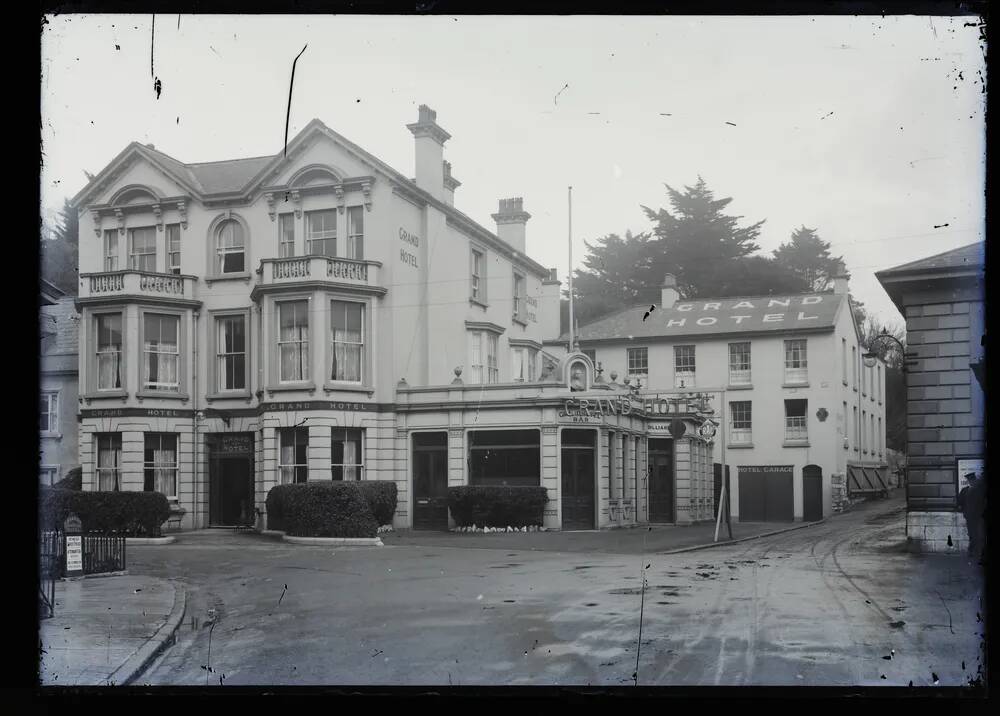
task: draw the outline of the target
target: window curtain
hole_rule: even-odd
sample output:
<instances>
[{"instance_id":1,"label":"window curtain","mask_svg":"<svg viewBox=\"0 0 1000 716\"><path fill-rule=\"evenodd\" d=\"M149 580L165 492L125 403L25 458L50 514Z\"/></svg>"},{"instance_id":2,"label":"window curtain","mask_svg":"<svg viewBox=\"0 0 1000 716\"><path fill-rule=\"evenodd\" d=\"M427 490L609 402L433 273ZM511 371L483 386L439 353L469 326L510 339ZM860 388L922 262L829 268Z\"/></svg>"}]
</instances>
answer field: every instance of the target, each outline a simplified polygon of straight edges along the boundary
<instances>
[{"instance_id":1,"label":"window curtain","mask_svg":"<svg viewBox=\"0 0 1000 716\"><path fill-rule=\"evenodd\" d=\"M483 370L481 333L477 332L469 332L470 368L470 372L469 379L471 383L476 384L483 382Z\"/></svg>"},{"instance_id":2,"label":"window curtain","mask_svg":"<svg viewBox=\"0 0 1000 716\"><path fill-rule=\"evenodd\" d=\"M283 306L280 310L280 336L281 344L280 367L282 380L306 380L308 376L308 325L303 321L305 308L296 304Z\"/></svg>"},{"instance_id":3,"label":"window curtain","mask_svg":"<svg viewBox=\"0 0 1000 716\"><path fill-rule=\"evenodd\" d=\"M154 483L154 490L163 494L168 497L172 497L176 495L175 487L176 453L174 449L161 449L153 451Z\"/></svg>"},{"instance_id":4,"label":"window curtain","mask_svg":"<svg viewBox=\"0 0 1000 716\"><path fill-rule=\"evenodd\" d=\"M144 348L146 355L146 364L147 383L173 385L178 383L178 359L177 330L178 319L166 317L146 317Z\"/></svg>"},{"instance_id":5,"label":"window curtain","mask_svg":"<svg viewBox=\"0 0 1000 716\"><path fill-rule=\"evenodd\" d=\"M363 340L363 305L339 302L332 303L333 354L331 372L331 380L338 380L360 382L362 378Z\"/></svg>"},{"instance_id":6,"label":"window curtain","mask_svg":"<svg viewBox=\"0 0 1000 716\"><path fill-rule=\"evenodd\" d=\"M99 491L117 491L119 487L119 474L121 455L121 448L108 441L102 441L99 446L98 457Z\"/></svg>"}]
</instances>

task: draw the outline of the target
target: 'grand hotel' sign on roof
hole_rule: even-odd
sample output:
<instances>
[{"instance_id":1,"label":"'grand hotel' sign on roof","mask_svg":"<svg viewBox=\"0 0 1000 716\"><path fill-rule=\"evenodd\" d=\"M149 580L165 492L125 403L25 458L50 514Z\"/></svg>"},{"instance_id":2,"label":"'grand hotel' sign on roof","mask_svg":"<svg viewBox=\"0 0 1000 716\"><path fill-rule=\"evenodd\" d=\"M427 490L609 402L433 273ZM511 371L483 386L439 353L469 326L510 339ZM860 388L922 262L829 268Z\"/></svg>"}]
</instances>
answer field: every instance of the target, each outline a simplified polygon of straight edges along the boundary
<instances>
[{"instance_id":1,"label":"'grand hotel' sign on roof","mask_svg":"<svg viewBox=\"0 0 1000 716\"><path fill-rule=\"evenodd\" d=\"M688 302L675 305L672 310L680 313L695 312L702 314L709 312L729 311L729 315L710 315L688 316L677 318L667 318L666 327L684 327L689 320L697 326L714 326L721 321L730 321L738 325L746 321L752 322L756 319L763 323L773 323L784 322L787 318L791 321L814 321L820 319L820 315L808 307L823 304L823 296L806 296L799 298L778 298L744 299L733 302L706 302L702 303ZM789 311L775 311L783 308L793 310ZM723 303L729 304L723 309Z\"/></svg>"}]
</instances>

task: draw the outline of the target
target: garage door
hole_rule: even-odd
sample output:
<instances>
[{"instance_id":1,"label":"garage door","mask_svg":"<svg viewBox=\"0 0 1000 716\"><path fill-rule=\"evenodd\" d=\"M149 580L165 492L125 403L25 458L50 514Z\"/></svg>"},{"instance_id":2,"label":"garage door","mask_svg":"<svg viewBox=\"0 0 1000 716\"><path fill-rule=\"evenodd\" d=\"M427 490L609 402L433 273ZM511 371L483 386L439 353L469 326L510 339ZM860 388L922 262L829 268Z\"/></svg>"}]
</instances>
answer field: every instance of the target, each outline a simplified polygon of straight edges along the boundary
<instances>
[{"instance_id":1,"label":"garage door","mask_svg":"<svg viewBox=\"0 0 1000 716\"><path fill-rule=\"evenodd\" d=\"M738 466L739 490L739 518L741 522L791 522L794 518L793 495L793 466Z\"/></svg>"}]
</instances>

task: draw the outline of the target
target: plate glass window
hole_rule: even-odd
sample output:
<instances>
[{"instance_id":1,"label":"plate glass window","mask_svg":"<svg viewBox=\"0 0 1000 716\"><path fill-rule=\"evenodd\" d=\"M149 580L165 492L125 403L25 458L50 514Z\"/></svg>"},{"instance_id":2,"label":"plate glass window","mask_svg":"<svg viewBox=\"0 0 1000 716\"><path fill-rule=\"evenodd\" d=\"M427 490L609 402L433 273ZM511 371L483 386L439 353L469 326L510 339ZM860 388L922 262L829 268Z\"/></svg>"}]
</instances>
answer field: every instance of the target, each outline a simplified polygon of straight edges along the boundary
<instances>
[{"instance_id":1,"label":"plate glass window","mask_svg":"<svg viewBox=\"0 0 1000 716\"><path fill-rule=\"evenodd\" d=\"M245 239L243 227L238 221L231 219L222 222L216 233L216 248L218 259L218 274L237 273L245 272Z\"/></svg>"},{"instance_id":2,"label":"plate glass window","mask_svg":"<svg viewBox=\"0 0 1000 716\"><path fill-rule=\"evenodd\" d=\"M96 435L97 451L97 461L96 466L98 491L119 491L121 478L121 464L122 442L120 433L108 433Z\"/></svg>"},{"instance_id":3,"label":"plate glass window","mask_svg":"<svg viewBox=\"0 0 1000 716\"><path fill-rule=\"evenodd\" d=\"M52 392L41 393L40 416L40 431L43 433L56 433L58 430L58 393Z\"/></svg>"},{"instance_id":4,"label":"plate glass window","mask_svg":"<svg viewBox=\"0 0 1000 716\"><path fill-rule=\"evenodd\" d=\"M360 303L337 301L333 301L331 305L332 339L332 358L331 381L361 382L363 377L364 351L364 305Z\"/></svg>"},{"instance_id":5,"label":"plate glass window","mask_svg":"<svg viewBox=\"0 0 1000 716\"><path fill-rule=\"evenodd\" d=\"M281 428L279 432L279 471L281 484L301 483L307 481L308 475L308 428Z\"/></svg>"},{"instance_id":6,"label":"plate glass window","mask_svg":"<svg viewBox=\"0 0 1000 716\"><path fill-rule=\"evenodd\" d=\"M174 391L179 390L179 378L178 374L179 354L178 338L180 317L147 313L143 317L144 357L144 371L143 384L144 388L153 390Z\"/></svg>"},{"instance_id":7,"label":"plate glass window","mask_svg":"<svg viewBox=\"0 0 1000 716\"><path fill-rule=\"evenodd\" d=\"M167 254L167 269L168 273L177 275L181 273L180 224L172 224L166 226Z\"/></svg>"},{"instance_id":8,"label":"plate glass window","mask_svg":"<svg viewBox=\"0 0 1000 716\"><path fill-rule=\"evenodd\" d=\"M350 428L332 428L331 459L332 479L354 481L363 480L363 430Z\"/></svg>"},{"instance_id":9,"label":"plate glass window","mask_svg":"<svg viewBox=\"0 0 1000 716\"><path fill-rule=\"evenodd\" d=\"M144 490L148 492L158 492L164 495L169 499L176 499L177 493L177 435L162 433L146 433L144 437Z\"/></svg>"},{"instance_id":10,"label":"plate glass window","mask_svg":"<svg viewBox=\"0 0 1000 716\"><path fill-rule=\"evenodd\" d=\"M752 410L751 401L737 401L735 402L730 402L730 438L733 445L752 443Z\"/></svg>"},{"instance_id":11,"label":"plate glass window","mask_svg":"<svg viewBox=\"0 0 1000 716\"><path fill-rule=\"evenodd\" d=\"M680 388L691 388L695 387L695 346L691 345L674 347L675 363L675 387Z\"/></svg>"},{"instance_id":12,"label":"plate glass window","mask_svg":"<svg viewBox=\"0 0 1000 716\"><path fill-rule=\"evenodd\" d=\"M289 213L279 215L279 258L286 258L294 256L294 215Z\"/></svg>"},{"instance_id":13,"label":"plate glass window","mask_svg":"<svg viewBox=\"0 0 1000 716\"><path fill-rule=\"evenodd\" d=\"M347 249L347 254L346 258L358 260L364 260L364 209L360 206L356 206L347 208L347 222L348 226Z\"/></svg>"},{"instance_id":14,"label":"plate glass window","mask_svg":"<svg viewBox=\"0 0 1000 716\"><path fill-rule=\"evenodd\" d=\"M729 383L732 385L749 385L751 382L751 365L750 342L729 343Z\"/></svg>"},{"instance_id":15,"label":"plate glass window","mask_svg":"<svg viewBox=\"0 0 1000 716\"><path fill-rule=\"evenodd\" d=\"M118 229L112 229L110 230L105 230L103 234L103 254L104 260L103 264L104 268L103 270L109 272L118 270L118 255L119 251L118 236Z\"/></svg>"},{"instance_id":16,"label":"plate glass window","mask_svg":"<svg viewBox=\"0 0 1000 716\"><path fill-rule=\"evenodd\" d=\"M155 227L129 229L129 249L130 269L145 272L156 272L156 231Z\"/></svg>"},{"instance_id":17,"label":"plate glass window","mask_svg":"<svg viewBox=\"0 0 1000 716\"><path fill-rule=\"evenodd\" d=\"M319 255L331 257L336 257L336 209L308 212L306 214L306 252L310 255Z\"/></svg>"},{"instance_id":18,"label":"plate glass window","mask_svg":"<svg viewBox=\"0 0 1000 716\"><path fill-rule=\"evenodd\" d=\"M646 380L648 373L648 348L643 347L639 348L627 348L627 376L633 384L638 379Z\"/></svg>"},{"instance_id":19,"label":"plate glass window","mask_svg":"<svg viewBox=\"0 0 1000 716\"><path fill-rule=\"evenodd\" d=\"M226 316L217 319L218 335L217 363L218 377L218 388L220 392L246 390L246 322L244 316Z\"/></svg>"},{"instance_id":20,"label":"plate glass window","mask_svg":"<svg viewBox=\"0 0 1000 716\"><path fill-rule=\"evenodd\" d=\"M785 440L803 440L807 439L807 422L806 418L807 408L807 400L801 399L784 400L785 406Z\"/></svg>"},{"instance_id":21,"label":"plate glass window","mask_svg":"<svg viewBox=\"0 0 1000 716\"><path fill-rule=\"evenodd\" d=\"M122 388L121 377L122 343L122 314L108 314L97 316L97 346L98 390L113 390Z\"/></svg>"},{"instance_id":22,"label":"plate glass window","mask_svg":"<svg viewBox=\"0 0 1000 716\"><path fill-rule=\"evenodd\" d=\"M784 379L785 383L795 384L807 382L807 342L803 339L797 339L784 341L785 355L785 370Z\"/></svg>"},{"instance_id":23,"label":"plate glass window","mask_svg":"<svg viewBox=\"0 0 1000 716\"><path fill-rule=\"evenodd\" d=\"M279 340L280 382L306 381L309 377L308 301L295 301L278 303L279 321Z\"/></svg>"}]
</instances>

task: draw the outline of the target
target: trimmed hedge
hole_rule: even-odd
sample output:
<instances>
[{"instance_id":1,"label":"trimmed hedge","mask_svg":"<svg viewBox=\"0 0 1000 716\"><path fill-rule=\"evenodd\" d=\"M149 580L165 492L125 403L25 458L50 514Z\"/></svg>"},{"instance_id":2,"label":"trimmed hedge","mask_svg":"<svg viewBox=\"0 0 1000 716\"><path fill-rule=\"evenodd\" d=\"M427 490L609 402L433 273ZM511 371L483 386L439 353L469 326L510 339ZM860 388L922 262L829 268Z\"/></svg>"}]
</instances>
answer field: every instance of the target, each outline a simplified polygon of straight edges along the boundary
<instances>
[{"instance_id":1,"label":"trimmed hedge","mask_svg":"<svg viewBox=\"0 0 1000 716\"><path fill-rule=\"evenodd\" d=\"M42 486L40 490L40 510L39 517L43 530L61 529L66 518L70 513L74 513L80 518L83 532L123 532L128 536L161 537L161 528L170 516L170 508L166 496L157 492L122 491L114 492L79 491Z\"/></svg>"},{"instance_id":2,"label":"trimmed hedge","mask_svg":"<svg viewBox=\"0 0 1000 716\"><path fill-rule=\"evenodd\" d=\"M76 467L69 471L63 479L51 486L58 489L64 489L80 491L82 490L82 468Z\"/></svg>"},{"instance_id":3,"label":"trimmed hedge","mask_svg":"<svg viewBox=\"0 0 1000 716\"><path fill-rule=\"evenodd\" d=\"M361 481L353 483L360 489L368 504L379 526L391 525L397 505L397 486L394 481L384 480L373 480L371 481Z\"/></svg>"},{"instance_id":4,"label":"trimmed hedge","mask_svg":"<svg viewBox=\"0 0 1000 716\"><path fill-rule=\"evenodd\" d=\"M449 488L448 503L452 517L459 526L469 526L473 525L497 527L542 525L544 506L548 501L547 489L543 487L513 486L461 486Z\"/></svg>"},{"instance_id":5,"label":"trimmed hedge","mask_svg":"<svg viewBox=\"0 0 1000 716\"><path fill-rule=\"evenodd\" d=\"M370 538L376 537L378 525L365 497L355 482L310 482L275 486L269 491L266 502L267 506L268 529L278 529L292 536L313 537Z\"/></svg>"}]
</instances>

